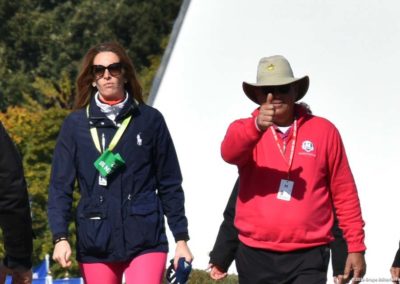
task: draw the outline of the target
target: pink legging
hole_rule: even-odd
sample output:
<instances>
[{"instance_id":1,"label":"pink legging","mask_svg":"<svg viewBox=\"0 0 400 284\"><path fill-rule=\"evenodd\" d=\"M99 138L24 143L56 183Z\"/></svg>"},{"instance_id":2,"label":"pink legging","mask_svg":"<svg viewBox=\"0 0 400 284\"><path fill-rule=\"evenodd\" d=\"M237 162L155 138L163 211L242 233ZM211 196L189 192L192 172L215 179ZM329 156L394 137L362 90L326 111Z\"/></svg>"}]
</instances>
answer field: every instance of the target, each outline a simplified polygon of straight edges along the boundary
<instances>
[{"instance_id":1,"label":"pink legging","mask_svg":"<svg viewBox=\"0 0 400 284\"><path fill-rule=\"evenodd\" d=\"M82 275L86 284L122 284L122 276L125 272L126 284L142 283L151 284L158 284L162 283L162 278L164 274L167 256L167 253L159 252L152 253L147 253L136 257L130 262L100 263L79 263Z\"/></svg>"}]
</instances>

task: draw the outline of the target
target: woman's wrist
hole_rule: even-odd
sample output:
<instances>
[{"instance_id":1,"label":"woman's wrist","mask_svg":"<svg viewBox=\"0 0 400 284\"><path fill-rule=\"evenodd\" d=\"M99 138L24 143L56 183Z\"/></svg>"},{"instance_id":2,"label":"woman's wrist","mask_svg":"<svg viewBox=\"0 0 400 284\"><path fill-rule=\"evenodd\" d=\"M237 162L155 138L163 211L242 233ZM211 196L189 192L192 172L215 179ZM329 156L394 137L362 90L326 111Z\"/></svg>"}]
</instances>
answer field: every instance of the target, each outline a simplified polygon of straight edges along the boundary
<instances>
[{"instance_id":1,"label":"woman's wrist","mask_svg":"<svg viewBox=\"0 0 400 284\"><path fill-rule=\"evenodd\" d=\"M66 237L60 237L58 238L54 240L53 239L53 243L54 245L62 241L68 241L68 238Z\"/></svg>"}]
</instances>

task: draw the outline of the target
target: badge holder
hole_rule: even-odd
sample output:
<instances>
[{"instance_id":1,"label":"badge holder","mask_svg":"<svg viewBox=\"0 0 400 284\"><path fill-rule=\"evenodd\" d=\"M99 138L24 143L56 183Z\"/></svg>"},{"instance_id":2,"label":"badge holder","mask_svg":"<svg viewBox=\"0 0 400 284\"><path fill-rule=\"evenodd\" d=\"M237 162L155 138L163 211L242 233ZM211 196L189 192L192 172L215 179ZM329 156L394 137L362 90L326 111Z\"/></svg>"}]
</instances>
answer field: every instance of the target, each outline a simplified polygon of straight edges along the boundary
<instances>
[{"instance_id":1,"label":"badge holder","mask_svg":"<svg viewBox=\"0 0 400 284\"><path fill-rule=\"evenodd\" d=\"M279 189L277 196L278 199L286 201L290 201L291 200L293 188L294 182L289 180L282 179L280 184Z\"/></svg>"},{"instance_id":2,"label":"badge holder","mask_svg":"<svg viewBox=\"0 0 400 284\"><path fill-rule=\"evenodd\" d=\"M115 170L119 168L125 164L125 162L122 158L119 153L115 154L114 154L109 150L105 150L102 154L94 163L95 168L98 170L99 174L99 185L103 186L107 186L107 177L115 171Z\"/></svg>"}]
</instances>

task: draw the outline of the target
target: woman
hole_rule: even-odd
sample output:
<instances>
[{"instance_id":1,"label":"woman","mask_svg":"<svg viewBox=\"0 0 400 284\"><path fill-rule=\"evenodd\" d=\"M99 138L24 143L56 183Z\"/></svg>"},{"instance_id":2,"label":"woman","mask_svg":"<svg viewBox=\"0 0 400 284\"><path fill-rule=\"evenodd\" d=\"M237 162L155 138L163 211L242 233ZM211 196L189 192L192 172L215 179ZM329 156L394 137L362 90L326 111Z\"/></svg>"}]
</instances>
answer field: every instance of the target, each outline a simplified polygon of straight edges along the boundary
<instances>
[{"instance_id":1,"label":"woman","mask_svg":"<svg viewBox=\"0 0 400 284\"><path fill-rule=\"evenodd\" d=\"M189 239L187 221L184 208L184 194L181 185L182 179L178 161L172 140L162 115L155 109L143 103L141 89L132 62L122 47L116 43L110 42L100 44L90 49L84 57L81 71L77 79L77 93L75 111L66 118L60 132L54 154L49 193L48 210L50 226L55 246L53 257L63 268L71 265L71 250L68 240L68 224L71 219L72 195L75 179L77 179L81 197L77 209L76 221L77 229L77 258L85 283L121 283L123 272L128 283L161 283L167 256L168 246L164 222L165 215L176 242L175 265L180 257L184 257L186 261L191 262L193 257L186 243Z\"/></svg>"}]
</instances>

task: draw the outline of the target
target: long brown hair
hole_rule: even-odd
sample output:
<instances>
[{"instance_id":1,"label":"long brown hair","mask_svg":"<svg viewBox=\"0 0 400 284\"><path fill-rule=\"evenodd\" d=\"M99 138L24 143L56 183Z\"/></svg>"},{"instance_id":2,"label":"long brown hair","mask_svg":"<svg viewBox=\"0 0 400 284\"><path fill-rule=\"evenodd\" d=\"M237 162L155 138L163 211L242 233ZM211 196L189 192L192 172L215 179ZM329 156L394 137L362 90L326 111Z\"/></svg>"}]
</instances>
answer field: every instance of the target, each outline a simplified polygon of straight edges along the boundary
<instances>
[{"instance_id":1,"label":"long brown hair","mask_svg":"<svg viewBox=\"0 0 400 284\"><path fill-rule=\"evenodd\" d=\"M143 103L142 88L138 80L134 65L122 46L115 42L106 42L97 45L89 49L82 61L81 69L76 81L77 93L75 99L74 109L84 108L90 101L92 95L98 90L92 86L92 82L95 80L92 70L93 61L97 54L103 52L113 52L118 56L123 66L124 76L127 81L125 84L125 90L129 92L138 102Z\"/></svg>"}]
</instances>

